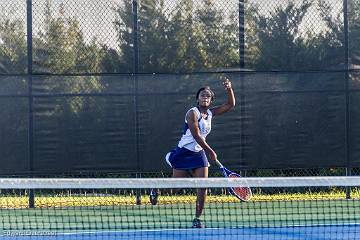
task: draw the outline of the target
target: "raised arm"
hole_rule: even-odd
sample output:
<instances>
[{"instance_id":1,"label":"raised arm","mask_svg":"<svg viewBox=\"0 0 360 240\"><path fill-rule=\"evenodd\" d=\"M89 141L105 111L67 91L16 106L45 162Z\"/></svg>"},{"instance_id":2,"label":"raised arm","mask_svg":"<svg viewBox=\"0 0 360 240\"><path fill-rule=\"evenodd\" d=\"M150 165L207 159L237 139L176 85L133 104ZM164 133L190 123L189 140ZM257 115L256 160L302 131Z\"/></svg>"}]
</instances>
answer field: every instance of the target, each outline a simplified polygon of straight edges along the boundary
<instances>
[{"instance_id":1,"label":"raised arm","mask_svg":"<svg viewBox=\"0 0 360 240\"><path fill-rule=\"evenodd\" d=\"M198 118L195 112L190 110L186 116L186 119L191 133L196 142L201 146L208 155L211 161L212 159L214 162L217 158L217 156L214 150L207 144L205 140L201 137L199 128L198 123Z\"/></svg>"},{"instance_id":2,"label":"raised arm","mask_svg":"<svg viewBox=\"0 0 360 240\"><path fill-rule=\"evenodd\" d=\"M228 98L227 102L222 105L218 106L215 107L211 109L213 116L220 115L227 112L232 109L235 105L235 98L231 83L229 79L225 79L225 80L223 83L225 89L227 93L227 98Z\"/></svg>"}]
</instances>

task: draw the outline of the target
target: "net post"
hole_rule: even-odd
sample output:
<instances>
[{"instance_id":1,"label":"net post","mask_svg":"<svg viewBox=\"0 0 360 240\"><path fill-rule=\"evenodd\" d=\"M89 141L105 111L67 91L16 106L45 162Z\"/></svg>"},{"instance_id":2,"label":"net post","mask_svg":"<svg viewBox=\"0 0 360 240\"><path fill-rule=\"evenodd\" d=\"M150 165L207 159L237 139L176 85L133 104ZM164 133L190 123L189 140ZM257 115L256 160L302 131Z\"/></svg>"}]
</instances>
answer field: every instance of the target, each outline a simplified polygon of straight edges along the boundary
<instances>
[{"instance_id":1,"label":"net post","mask_svg":"<svg viewBox=\"0 0 360 240\"><path fill-rule=\"evenodd\" d=\"M346 199L351 199L351 187L347 186L346 189ZM348 167L346 169L346 176L351 176L352 174L352 169Z\"/></svg>"},{"instance_id":2,"label":"net post","mask_svg":"<svg viewBox=\"0 0 360 240\"><path fill-rule=\"evenodd\" d=\"M136 205L141 205L141 199L142 201L141 196L141 189L136 189ZM136 176L136 178L141 178L141 174L139 173L137 173Z\"/></svg>"},{"instance_id":3,"label":"net post","mask_svg":"<svg viewBox=\"0 0 360 240\"><path fill-rule=\"evenodd\" d=\"M35 198L34 191L33 189L29 189L29 201L28 199L29 208L35 208Z\"/></svg>"}]
</instances>

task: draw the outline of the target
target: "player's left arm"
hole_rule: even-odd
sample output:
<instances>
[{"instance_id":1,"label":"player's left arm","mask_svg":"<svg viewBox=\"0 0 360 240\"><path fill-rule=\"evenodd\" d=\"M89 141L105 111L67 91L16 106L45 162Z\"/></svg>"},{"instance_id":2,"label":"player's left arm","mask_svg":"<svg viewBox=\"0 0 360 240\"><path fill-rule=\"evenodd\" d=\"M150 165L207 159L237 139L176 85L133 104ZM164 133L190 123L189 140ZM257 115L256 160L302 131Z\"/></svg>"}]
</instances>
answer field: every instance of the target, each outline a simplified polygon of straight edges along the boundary
<instances>
[{"instance_id":1,"label":"player's left arm","mask_svg":"<svg viewBox=\"0 0 360 240\"><path fill-rule=\"evenodd\" d=\"M226 80L223 83L223 85L227 93L228 100L227 101L227 102L222 105L218 106L215 107L211 109L213 116L220 115L227 112L233 108L234 108L235 104L235 98L231 83L232 82L228 79L224 79Z\"/></svg>"}]
</instances>

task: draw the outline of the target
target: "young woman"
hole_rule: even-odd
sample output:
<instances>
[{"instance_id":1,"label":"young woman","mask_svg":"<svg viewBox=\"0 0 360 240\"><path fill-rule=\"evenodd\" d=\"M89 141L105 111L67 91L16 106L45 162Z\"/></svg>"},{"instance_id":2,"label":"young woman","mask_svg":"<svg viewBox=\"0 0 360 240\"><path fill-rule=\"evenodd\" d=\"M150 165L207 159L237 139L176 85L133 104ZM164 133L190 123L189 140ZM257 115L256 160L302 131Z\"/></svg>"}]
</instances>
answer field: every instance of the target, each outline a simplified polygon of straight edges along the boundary
<instances>
[{"instance_id":1,"label":"young woman","mask_svg":"<svg viewBox=\"0 0 360 240\"><path fill-rule=\"evenodd\" d=\"M222 105L214 107L211 106L214 100L214 93L208 86L200 88L196 94L197 106L190 109L185 116L185 127L177 148L173 150L166 155L166 160L173 170L173 177L187 177L190 171L191 177L208 177L208 168L209 164L207 156L213 161L217 160L217 154L206 141L206 136L210 133L212 118L227 112L235 106L235 99L230 80L226 79L224 80L223 85L227 93L227 102ZM195 217L193 221L193 228L202 228L203 226L200 220L203 210L207 192L207 189L197 189L197 196ZM150 196L150 200L152 204L157 204L157 191L151 191Z\"/></svg>"}]
</instances>

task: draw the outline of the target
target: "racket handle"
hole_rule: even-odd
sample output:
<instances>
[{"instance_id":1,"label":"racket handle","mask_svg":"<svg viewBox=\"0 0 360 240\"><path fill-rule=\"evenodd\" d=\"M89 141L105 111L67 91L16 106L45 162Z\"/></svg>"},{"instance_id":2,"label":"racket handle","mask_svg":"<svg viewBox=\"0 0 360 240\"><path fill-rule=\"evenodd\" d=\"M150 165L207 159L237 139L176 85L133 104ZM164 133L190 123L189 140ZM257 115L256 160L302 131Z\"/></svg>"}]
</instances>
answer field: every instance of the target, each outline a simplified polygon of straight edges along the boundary
<instances>
[{"instance_id":1,"label":"racket handle","mask_svg":"<svg viewBox=\"0 0 360 240\"><path fill-rule=\"evenodd\" d=\"M223 166L219 160L216 160L214 161L217 166L221 168L223 167Z\"/></svg>"}]
</instances>

